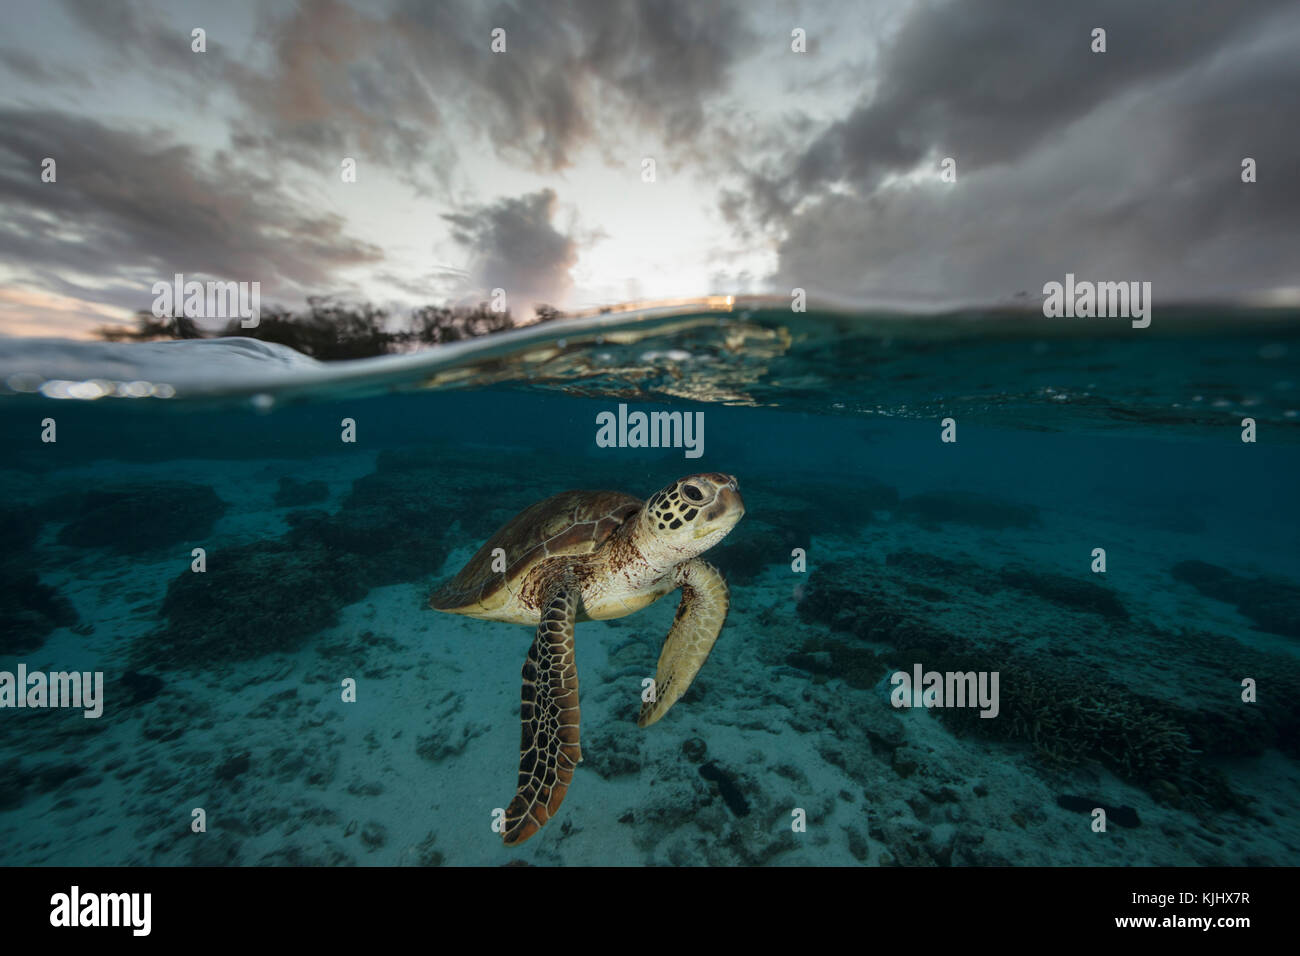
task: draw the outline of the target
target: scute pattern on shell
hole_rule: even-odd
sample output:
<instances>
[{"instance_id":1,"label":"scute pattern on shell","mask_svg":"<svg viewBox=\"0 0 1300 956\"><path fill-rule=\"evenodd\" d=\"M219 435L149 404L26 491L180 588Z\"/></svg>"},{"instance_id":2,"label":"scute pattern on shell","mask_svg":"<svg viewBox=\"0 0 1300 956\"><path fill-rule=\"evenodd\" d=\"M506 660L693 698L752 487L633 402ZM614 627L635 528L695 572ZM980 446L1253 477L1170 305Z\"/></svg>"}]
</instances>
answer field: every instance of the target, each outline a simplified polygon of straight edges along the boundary
<instances>
[{"instance_id":1,"label":"scute pattern on shell","mask_svg":"<svg viewBox=\"0 0 1300 956\"><path fill-rule=\"evenodd\" d=\"M560 493L526 508L495 533L476 553L459 573L432 596L431 605L439 610L454 610L485 601L508 582L518 582L540 561L558 556L590 554L599 548L619 526L642 508L642 500L620 492L575 490ZM505 575L492 571L492 553L497 547L504 550L508 567Z\"/></svg>"}]
</instances>

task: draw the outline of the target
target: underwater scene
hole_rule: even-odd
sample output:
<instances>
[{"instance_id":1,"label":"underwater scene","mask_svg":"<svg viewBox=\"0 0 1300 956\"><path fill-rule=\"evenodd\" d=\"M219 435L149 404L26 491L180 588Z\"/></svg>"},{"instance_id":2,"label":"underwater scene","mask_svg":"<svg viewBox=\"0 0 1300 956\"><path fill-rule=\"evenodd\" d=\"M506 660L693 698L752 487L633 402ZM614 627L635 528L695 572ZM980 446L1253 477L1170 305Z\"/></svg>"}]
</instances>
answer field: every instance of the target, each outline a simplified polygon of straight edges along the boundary
<instances>
[{"instance_id":1,"label":"underwater scene","mask_svg":"<svg viewBox=\"0 0 1300 956\"><path fill-rule=\"evenodd\" d=\"M328 364L251 338L122 344L8 339L0 351L0 527L0 845L5 865L1017 865L1297 865L1300 857L1300 317L1286 309L1167 309L1147 329L1095 318L1047 319L1035 310L912 313L816 308L806 313L730 298L671 308L601 312L398 355Z\"/></svg>"}]
</instances>

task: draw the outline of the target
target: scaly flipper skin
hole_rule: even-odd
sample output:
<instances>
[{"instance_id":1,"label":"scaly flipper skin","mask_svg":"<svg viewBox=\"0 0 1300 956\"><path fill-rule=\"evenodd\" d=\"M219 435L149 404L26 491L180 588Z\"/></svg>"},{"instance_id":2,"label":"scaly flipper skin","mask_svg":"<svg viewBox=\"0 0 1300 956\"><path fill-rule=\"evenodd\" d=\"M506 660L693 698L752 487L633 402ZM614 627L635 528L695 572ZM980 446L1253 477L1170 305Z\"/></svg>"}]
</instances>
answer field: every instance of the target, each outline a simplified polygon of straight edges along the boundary
<instances>
[{"instance_id":1,"label":"scaly flipper skin","mask_svg":"<svg viewBox=\"0 0 1300 956\"><path fill-rule=\"evenodd\" d=\"M578 679L574 646L574 630L579 598L578 588L572 581L560 581L549 587L535 638L522 670L520 759L517 792L506 811L504 841L507 846L519 845L538 831L557 811L564 798L575 768L580 761Z\"/></svg>"},{"instance_id":2,"label":"scaly flipper skin","mask_svg":"<svg viewBox=\"0 0 1300 956\"><path fill-rule=\"evenodd\" d=\"M656 701L643 703L638 719L638 726L646 727L658 721L684 693L707 658L724 624L729 608L729 592L724 579L713 566L697 558L684 563L676 570L676 581L681 586L682 594L674 622L666 639L659 659L655 681Z\"/></svg>"}]
</instances>

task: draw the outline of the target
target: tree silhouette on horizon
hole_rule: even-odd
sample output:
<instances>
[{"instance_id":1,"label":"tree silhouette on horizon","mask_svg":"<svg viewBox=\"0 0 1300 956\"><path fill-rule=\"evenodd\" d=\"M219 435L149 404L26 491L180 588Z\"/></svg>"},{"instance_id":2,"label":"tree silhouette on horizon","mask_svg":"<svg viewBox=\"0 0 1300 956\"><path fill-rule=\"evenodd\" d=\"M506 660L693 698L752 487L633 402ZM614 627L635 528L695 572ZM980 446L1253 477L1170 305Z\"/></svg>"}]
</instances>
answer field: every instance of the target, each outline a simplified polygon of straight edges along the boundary
<instances>
[{"instance_id":1,"label":"tree silhouette on horizon","mask_svg":"<svg viewBox=\"0 0 1300 956\"><path fill-rule=\"evenodd\" d=\"M500 332L520 325L509 310L495 312L484 302L468 308L430 305L414 309L402 320L371 304L344 304L323 296L308 297L306 311L296 312L276 307L261 310L257 327L243 328L239 319L231 319L217 332L204 331L195 319L182 316L156 316L145 309L136 314L135 327L103 326L95 331L102 340L113 342L134 342L218 337L247 337L286 346L320 361L334 361L400 353ZM564 313L548 305L535 306L534 323L559 319Z\"/></svg>"}]
</instances>

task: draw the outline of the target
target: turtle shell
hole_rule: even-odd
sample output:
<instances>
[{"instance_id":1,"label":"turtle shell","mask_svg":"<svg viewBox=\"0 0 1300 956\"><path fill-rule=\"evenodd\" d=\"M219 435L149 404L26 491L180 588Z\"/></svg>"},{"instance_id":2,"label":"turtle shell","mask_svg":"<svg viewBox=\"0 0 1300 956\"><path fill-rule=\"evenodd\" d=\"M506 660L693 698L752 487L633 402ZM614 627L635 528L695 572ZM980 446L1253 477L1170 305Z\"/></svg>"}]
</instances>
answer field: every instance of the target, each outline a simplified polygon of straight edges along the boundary
<instances>
[{"instance_id":1,"label":"turtle shell","mask_svg":"<svg viewBox=\"0 0 1300 956\"><path fill-rule=\"evenodd\" d=\"M529 572L541 561L560 556L579 556L593 553L631 516L639 511L643 504L642 500L620 492L575 490L560 493L526 508L497 531L476 553L456 576L431 596L429 604L437 610L472 614L500 607ZM493 553L498 547L504 550L506 572L492 571Z\"/></svg>"}]
</instances>

